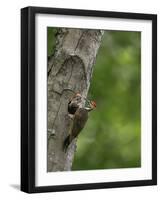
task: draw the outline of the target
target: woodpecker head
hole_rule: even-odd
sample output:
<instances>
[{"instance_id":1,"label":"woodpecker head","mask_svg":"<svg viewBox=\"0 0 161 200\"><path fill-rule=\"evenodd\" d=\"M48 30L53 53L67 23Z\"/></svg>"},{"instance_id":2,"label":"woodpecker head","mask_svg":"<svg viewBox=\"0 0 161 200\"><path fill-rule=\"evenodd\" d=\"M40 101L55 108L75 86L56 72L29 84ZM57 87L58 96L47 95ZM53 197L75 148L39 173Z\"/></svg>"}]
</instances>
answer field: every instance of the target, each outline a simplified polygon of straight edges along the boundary
<instances>
[{"instance_id":1,"label":"woodpecker head","mask_svg":"<svg viewBox=\"0 0 161 200\"><path fill-rule=\"evenodd\" d=\"M90 104L89 104L91 108L91 109L95 109L96 107L96 102L94 101L90 101Z\"/></svg>"},{"instance_id":2,"label":"woodpecker head","mask_svg":"<svg viewBox=\"0 0 161 200\"><path fill-rule=\"evenodd\" d=\"M88 107L86 107L84 108L88 111L91 111L96 108L96 102L94 101L89 101L88 99Z\"/></svg>"}]
</instances>

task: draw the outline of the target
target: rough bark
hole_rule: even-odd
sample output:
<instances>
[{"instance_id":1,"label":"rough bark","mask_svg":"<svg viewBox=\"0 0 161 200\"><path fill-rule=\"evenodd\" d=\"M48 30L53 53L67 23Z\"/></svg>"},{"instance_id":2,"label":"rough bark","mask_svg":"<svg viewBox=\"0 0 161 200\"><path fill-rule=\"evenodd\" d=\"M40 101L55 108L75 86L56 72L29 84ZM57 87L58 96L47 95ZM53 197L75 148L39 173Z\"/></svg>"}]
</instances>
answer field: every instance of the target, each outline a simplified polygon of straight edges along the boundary
<instances>
[{"instance_id":1,"label":"rough bark","mask_svg":"<svg viewBox=\"0 0 161 200\"><path fill-rule=\"evenodd\" d=\"M48 144L47 155L48 159L47 164L47 172L60 171L67 171L71 170L73 160L76 147L76 139L72 143L65 154L63 150L63 142L68 134L69 129L71 122L71 120L68 115L67 108L69 100L73 94L72 91L79 92L86 98L88 91L92 74L93 68L98 50L101 42L103 31L99 30L68 29L63 28L58 30L57 36L55 52L48 62Z\"/></svg>"}]
</instances>

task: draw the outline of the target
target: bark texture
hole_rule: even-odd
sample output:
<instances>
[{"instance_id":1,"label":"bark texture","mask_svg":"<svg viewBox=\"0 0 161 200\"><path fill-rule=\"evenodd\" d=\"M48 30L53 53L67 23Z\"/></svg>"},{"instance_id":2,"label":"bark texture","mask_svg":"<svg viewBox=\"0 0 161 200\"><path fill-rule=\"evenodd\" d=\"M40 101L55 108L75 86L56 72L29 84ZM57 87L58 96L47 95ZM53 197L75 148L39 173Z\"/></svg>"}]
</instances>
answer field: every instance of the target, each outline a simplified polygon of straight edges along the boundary
<instances>
[{"instance_id":1,"label":"bark texture","mask_svg":"<svg viewBox=\"0 0 161 200\"><path fill-rule=\"evenodd\" d=\"M79 92L86 98L88 91L92 74L93 68L98 50L101 42L103 31L99 30L68 29L63 28L58 31L57 35L55 52L48 62L48 138L47 155L48 159L47 164L47 172L60 171L67 171L71 170L73 160L76 147L76 139L72 143L65 154L63 150L63 144L64 140L68 134L71 122L71 120L68 115L67 108L69 100L73 95L72 91Z\"/></svg>"}]
</instances>

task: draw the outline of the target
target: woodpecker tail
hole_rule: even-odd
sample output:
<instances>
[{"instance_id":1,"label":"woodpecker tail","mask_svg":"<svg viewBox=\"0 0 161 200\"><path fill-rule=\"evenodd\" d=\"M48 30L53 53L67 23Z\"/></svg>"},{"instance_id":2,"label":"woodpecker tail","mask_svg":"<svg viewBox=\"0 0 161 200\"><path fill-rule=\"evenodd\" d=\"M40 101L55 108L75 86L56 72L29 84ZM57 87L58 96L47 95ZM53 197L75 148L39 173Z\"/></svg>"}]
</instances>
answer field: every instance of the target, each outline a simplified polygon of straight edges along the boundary
<instances>
[{"instance_id":1,"label":"woodpecker tail","mask_svg":"<svg viewBox=\"0 0 161 200\"><path fill-rule=\"evenodd\" d=\"M63 145L63 149L66 153L66 151L70 143L70 135L68 135L64 141Z\"/></svg>"}]
</instances>

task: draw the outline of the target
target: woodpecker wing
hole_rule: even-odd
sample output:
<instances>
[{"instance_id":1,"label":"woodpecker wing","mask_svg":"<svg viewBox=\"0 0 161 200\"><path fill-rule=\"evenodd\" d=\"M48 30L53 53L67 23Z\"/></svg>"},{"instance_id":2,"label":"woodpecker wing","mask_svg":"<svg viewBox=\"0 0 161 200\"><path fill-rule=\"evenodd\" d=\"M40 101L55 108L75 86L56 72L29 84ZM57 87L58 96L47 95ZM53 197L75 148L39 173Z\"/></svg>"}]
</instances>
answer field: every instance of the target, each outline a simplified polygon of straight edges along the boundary
<instances>
[{"instance_id":1,"label":"woodpecker wing","mask_svg":"<svg viewBox=\"0 0 161 200\"><path fill-rule=\"evenodd\" d=\"M80 132L84 127L87 121L88 117L88 112L87 110L83 108L78 108L76 112L73 120L73 125L71 133L70 137L71 135L71 140L78 136L78 135Z\"/></svg>"}]
</instances>

